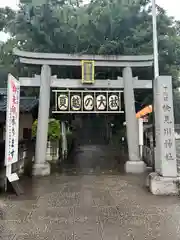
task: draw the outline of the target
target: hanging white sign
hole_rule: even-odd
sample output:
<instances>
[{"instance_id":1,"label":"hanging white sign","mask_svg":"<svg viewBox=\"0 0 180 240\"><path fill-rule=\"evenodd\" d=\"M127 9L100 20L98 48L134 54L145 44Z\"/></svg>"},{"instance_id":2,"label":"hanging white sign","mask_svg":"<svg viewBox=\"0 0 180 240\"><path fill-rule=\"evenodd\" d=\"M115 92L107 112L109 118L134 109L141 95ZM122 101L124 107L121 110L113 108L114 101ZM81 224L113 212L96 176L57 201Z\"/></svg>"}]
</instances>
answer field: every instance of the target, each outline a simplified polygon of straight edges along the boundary
<instances>
[{"instance_id":1,"label":"hanging white sign","mask_svg":"<svg viewBox=\"0 0 180 240\"><path fill-rule=\"evenodd\" d=\"M61 111L65 111L68 110L68 105L69 103L68 96L64 94L60 94L58 98L58 106Z\"/></svg>"},{"instance_id":2,"label":"hanging white sign","mask_svg":"<svg viewBox=\"0 0 180 240\"><path fill-rule=\"evenodd\" d=\"M98 95L97 94L96 101L97 110L104 111L102 110L106 110L107 103L106 98L106 96L102 94Z\"/></svg>"},{"instance_id":3,"label":"hanging white sign","mask_svg":"<svg viewBox=\"0 0 180 240\"><path fill-rule=\"evenodd\" d=\"M85 113L97 112L100 113L122 113L125 111L122 111L121 106L121 95L122 91L100 91L84 90L86 91L78 90L53 90L54 93L55 91L55 110L53 110L53 113Z\"/></svg>"},{"instance_id":4,"label":"hanging white sign","mask_svg":"<svg viewBox=\"0 0 180 240\"><path fill-rule=\"evenodd\" d=\"M110 110L114 110L112 111L118 110L120 104L119 99L120 98L116 95L110 95L109 98L109 103L108 103Z\"/></svg>"},{"instance_id":5,"label":"hanging white sign","mask_svg":"<svg viewBox=\"0 0 180 240\"><path fill-rule=\"evenodd\" d=\"M19 111L20 91L20 82L16 79L10 74L8 76L8 83L7 102L6 121L6 132L5 151L5 165L7 166L12 164L18 161L18 150L19 130Z\"/></svg>"},{"instance_id":6,"label":"hanging white sign","mask_svg":"<svg viewBox=\"0 0 180 240\"><path fill-rule=\"evenodd\" d=\"M89 94L85 96L84 99L84 109L88 111L92 111L94 107L94 99L92 95Z\"/></svg>"},{"instance_id":7,"label":"hanging white sign","mask_svg":"<svg viewBox=\"0 0 180 240\"><path fill-rule=\"evenodd\" d=\"M71 98L71 107L73 111L79 111L81 108L81 97L78 95L72 95Z\"/></svg>"}]
</instances>

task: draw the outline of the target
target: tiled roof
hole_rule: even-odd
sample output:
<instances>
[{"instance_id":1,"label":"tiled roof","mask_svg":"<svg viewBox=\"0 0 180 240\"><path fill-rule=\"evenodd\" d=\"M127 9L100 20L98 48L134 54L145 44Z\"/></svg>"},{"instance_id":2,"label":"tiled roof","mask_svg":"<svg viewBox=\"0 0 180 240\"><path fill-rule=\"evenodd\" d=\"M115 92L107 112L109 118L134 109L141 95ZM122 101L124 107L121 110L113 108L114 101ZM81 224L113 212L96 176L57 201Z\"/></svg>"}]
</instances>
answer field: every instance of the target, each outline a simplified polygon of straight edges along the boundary
<instances>
[{"instance_id":1,"label":"tiled roof","mask_svg":"<svg viewBox=\"0 0 180 240\"><path fill-rule=\"evenodd\" d=\"M35 97L20 97L20 111L23 112L28 112L32 111L32 109L36 107L38 104L39 100Z\"/></svg>"},{"instance_id":2,"label":"tiled roof","mask_svg":"<svg viewBox=\"0 0 180 240\"><path fill-rule=\"evenodd\" d=\"M20 97L20 112L30 112L33 108L37 106L38 102L38 99L34 97ZM6 96L2 96L0 99L0 112L6 112L7 98ZM4 95L2 94L0 93L0 95Z\"/></svg>"},{"instance_id":3,"label":"tiled roof","mask_svg":"<svg viewBox=\"0 0 180 240\"><path fill-rule=\"evenodd\" d=\"M0 88L0 95L7 95L7 88Z\"/></svg>"}]
</instances>

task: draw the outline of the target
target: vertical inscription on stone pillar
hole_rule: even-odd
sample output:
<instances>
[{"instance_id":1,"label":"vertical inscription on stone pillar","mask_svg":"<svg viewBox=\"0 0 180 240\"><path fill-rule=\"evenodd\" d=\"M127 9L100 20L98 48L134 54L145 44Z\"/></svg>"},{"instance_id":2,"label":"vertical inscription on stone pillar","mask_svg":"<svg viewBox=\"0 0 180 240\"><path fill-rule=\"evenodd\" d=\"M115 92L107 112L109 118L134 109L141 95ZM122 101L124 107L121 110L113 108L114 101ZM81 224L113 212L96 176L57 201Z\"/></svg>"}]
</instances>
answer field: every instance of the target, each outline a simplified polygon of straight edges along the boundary
<instances>
[{"instance_id":1,"label":"vertical inscription on stone pillar","mask_svg":"<svg viewBox=\"0 0 180 240\"><path fill-rule=\"evenodd\" d=\"M172 92L172 82L171 77L165 76L160 76L157 81L158 81L158 84L160 96L160 106L155 110L159 110L160 116L159 114L160 120L160 137L161 141L158 143L162 146L156 146L161 148L160 154L161 168L161 173L163 176L170 177L176 177L177 175L176 151L175 144L174 123L173 99Z\"/></svg>"}]
</instances>

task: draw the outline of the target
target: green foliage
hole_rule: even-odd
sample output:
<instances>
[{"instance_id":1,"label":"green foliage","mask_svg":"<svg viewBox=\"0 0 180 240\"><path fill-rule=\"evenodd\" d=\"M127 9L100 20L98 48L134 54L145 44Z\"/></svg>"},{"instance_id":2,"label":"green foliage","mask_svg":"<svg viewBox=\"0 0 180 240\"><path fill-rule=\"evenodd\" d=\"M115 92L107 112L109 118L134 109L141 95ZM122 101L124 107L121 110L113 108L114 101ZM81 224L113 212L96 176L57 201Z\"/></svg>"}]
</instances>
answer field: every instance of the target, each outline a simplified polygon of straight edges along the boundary
<instances>
[{"instance_id":1,"label":"green foliage","mask_svg":"<svg viewBox=\"0 0 180 240\"><path fill-rule=\"evenodd\" d=\"M15 18L15 14L16 15L15 11L14 11L8 7L4 7L6 8L0 8L0 31L5 30L3 31L8 31L9 24L11 24L11 20L12 22Z\"/></svg>"},{"instance_id":2,"label":"green foliage","mask_svg":"<svg viewBox=\"0 0 180 240\"><path fill-rule=\"evenodd\" d=\"M49 119L48 130L48 140L50 141L59 140L61 136L60 123L58 120L54 119ZM32 136L35 137L36 137L37 130L37 126L38 122L39 121L35 120L32 126Z\"/></svg>"},{"instance_id":3,"label":"green foliage","mask_svg":"<svg viewBox=\"0 0 180 240\"><path fill-rule=\"evenodd\" d=\"M38 123L37 119L33 122L32 127L32 137L35 138L36 137L37 129L37 123Z\"/></svg>"},{"instance_id":4,"label":"green foliage","mask_svg":"<svg viewBox=\"0 0 180 240\"><path fill-rule=\"evenodd\" d=\"M50 141L53 140L59 140L60 138L61 133L60 126L60 122L58 120L54 119L50 119L49 121L48 130L48 138Z\"/></svg>"},{"instance_id":5,"label":"green foliage","mask_svg":"<svg viewBox=\"0 0 180 240\"><path fill-rule=\"evenodd\" d=\"M149 1L123 1L115 0L111 1L103 0L92 0L89 4L83 5L80 1L74 0L58 1L60 0L46 0L46 4L43 3L38 5L33 0L31 4L22 1L21 8L16 14L13 21L8 21L7 28L13 37L14 35L19 42L19 48L31 51L76 53L109 54L152 54L152 27L151 10L148 6ZM176 61L180 61L177 57L179 51L179 23L168 17L162 8L158 8L158 30L160 53L161 71L172 71L164 64L177 66ZM41 3L43 1L36 1Z\"/></svg>"},{"instance_id":6,"label":"green foliage","mask_svg":"<svg viewBox=\"0 0 180 240\"><path fill-rule=\"evenodd\" d=\"M175 90L173 96L174 94L174 110L175 124L180 124L180 94L179 90Z\"/></svg>"}]
</instances>

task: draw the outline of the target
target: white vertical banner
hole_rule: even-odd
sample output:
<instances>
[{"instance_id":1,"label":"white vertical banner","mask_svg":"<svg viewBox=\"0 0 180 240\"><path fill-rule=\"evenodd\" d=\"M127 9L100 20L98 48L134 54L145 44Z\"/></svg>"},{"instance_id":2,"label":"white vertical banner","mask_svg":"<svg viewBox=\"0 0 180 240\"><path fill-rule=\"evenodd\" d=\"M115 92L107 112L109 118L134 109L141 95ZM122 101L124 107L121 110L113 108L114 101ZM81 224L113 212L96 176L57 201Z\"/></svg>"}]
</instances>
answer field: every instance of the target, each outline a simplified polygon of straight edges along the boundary
<instances>
[{"instance_id":1,"label":"white vertical banner","mask_svg":"<svg viewBox=\"0 0 180 240\"><path fill-rule=\"evenodd\" d=\"M138 120L139 132L139 145L143 145L143 118L139 118Z\"/></svg>"},{"instance_id":2,"label":"white vertical banner","mask_svg":"<svg viewBox=\"0 0 180 240\"><path fill-rule=\"evenodd\" d=\"M144 135L143 130L143 118L139 118L138 120L138 124L139 136L139 142L140 154L141 160L143 156L143 144L144 146L143 139L143 133Z\"/></svg>"},{"instance_id":3,"label":"white vertical banner","mask_svg":"<svg viewBox=\"0 0 180 240\"><path fill-rule=\"evenodd\" d=\"M6 129L5 150L5 166L8 166L18 161L18 150L19 130L19 113L20 93L20 82L10 74L8 76L7 103L6 118ZM12 174L7 171L6 170L6 175Z\"/></svg>"}]
</instances>

